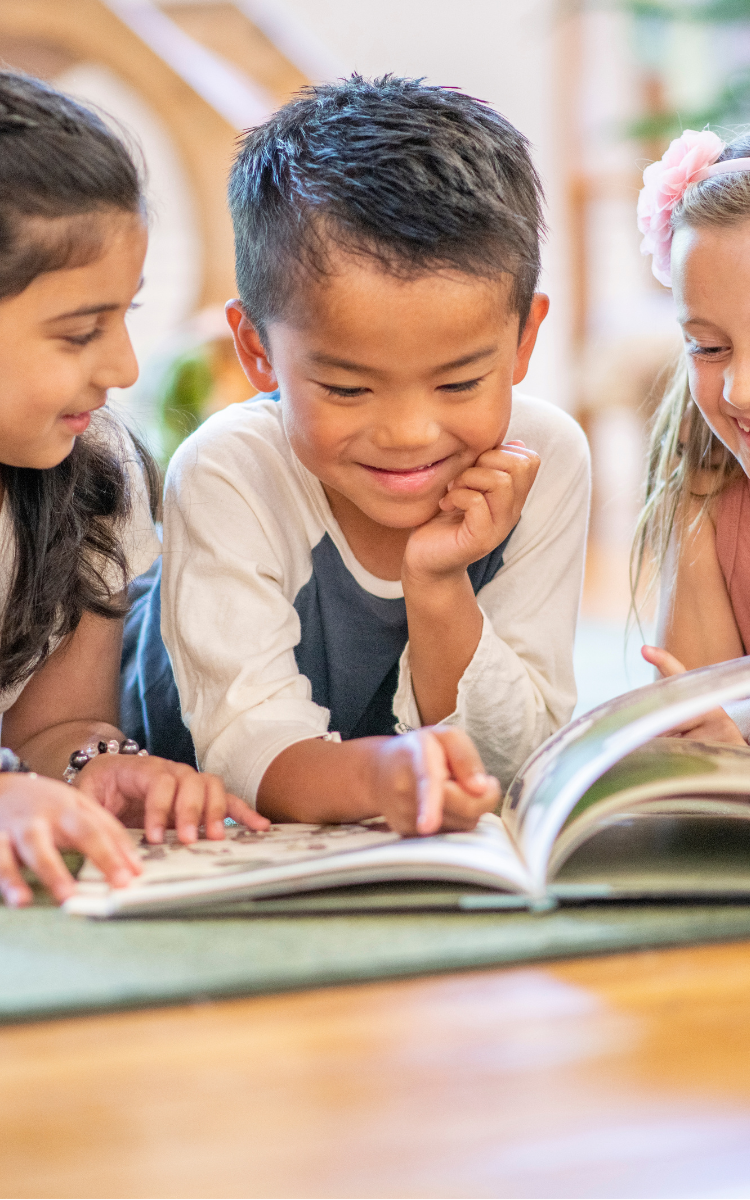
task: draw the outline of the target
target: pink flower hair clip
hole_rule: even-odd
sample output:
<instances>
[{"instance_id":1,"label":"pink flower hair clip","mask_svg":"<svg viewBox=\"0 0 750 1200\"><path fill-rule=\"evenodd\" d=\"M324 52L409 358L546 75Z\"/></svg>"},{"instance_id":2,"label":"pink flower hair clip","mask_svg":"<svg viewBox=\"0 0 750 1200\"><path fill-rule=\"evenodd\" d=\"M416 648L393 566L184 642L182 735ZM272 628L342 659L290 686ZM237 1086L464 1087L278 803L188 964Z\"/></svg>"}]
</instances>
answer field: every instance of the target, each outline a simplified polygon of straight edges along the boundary
<instances>
[{"instance_id":1,"label":"pink flower hair clip","mask_svg":"<svg viewBox=\"0 0 750 1200\"><path fill-rule=\"evenodd\" d=\"M639 196L637 211L639 230L644 234L640 253L653 256L652 266L653 274L665 287L671 287L671 272L670 257L672 237L671 219L673 210L689 185L716 175L740 171L750 171L750 157L717 161L726 146L714 132L686 130L681 137L673 140L660 161L653 163L646 168L643 175L644 185Z\"/></svg>"}]
</instances>

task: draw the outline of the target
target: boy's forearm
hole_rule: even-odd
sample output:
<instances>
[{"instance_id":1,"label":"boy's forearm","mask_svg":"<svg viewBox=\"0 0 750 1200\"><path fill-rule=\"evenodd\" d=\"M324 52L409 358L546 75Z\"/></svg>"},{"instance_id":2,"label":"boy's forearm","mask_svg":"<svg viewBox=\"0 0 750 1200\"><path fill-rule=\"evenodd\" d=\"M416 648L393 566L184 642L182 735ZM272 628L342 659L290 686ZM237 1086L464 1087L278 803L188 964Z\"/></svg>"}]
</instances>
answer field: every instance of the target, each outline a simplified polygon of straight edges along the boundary
<instances>
[{"instance_id":1,"label":"boy's forearm","mask_svg":"<svg viewBox=\"0 0 750 1200\"><path fill-rule=\"evenodd\" d=\"M315 738L296 743L281 752L266 770L258 790L256 810L276 822L293 821L316 823L334 823L363 820L381 814L371 784L373 759L377 747L388 739L372 737L337 743Z\"/></svg>"},{"instance_id":2,"label":"boy's forearm","mask_svg":"<svg viewBox=\"0 0 750 1200\"><path fill-rule=\"evenodd\" d=\"M461 575L451 576L428 582L410 579L405 573L403 580L408 622L410 662L413 690L423 724L436 724L455 711L459 683L475 653L481 637L483 620L468 574L464 571Z\"/></svg>"}]
</instances>

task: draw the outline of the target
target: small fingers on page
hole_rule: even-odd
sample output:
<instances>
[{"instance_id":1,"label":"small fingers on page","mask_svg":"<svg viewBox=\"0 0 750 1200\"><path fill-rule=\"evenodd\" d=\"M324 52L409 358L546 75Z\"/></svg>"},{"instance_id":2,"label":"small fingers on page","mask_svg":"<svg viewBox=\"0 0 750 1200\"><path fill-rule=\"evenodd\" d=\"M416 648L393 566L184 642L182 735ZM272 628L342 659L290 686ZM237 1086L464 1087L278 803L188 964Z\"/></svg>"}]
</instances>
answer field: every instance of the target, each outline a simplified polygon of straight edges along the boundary
<instances>
[{"instance_id":1,"label":"small fingers on page","mask_svg":"<svg viewBox=\"0 0 750 1200\"><path fill-rule=\"evenodd\" d=\"M126 886L142 869L129 836L124 827L106 811L97 809L94 813L80 812L74 817L69 816L60 821L60 828L65 840L64 844L74 846L83 853L100 869L107 880L114 887Z\"/></svg>"},{"instance_id":2,"label":"small fingers on page","mask_svg":"<svg viewBox=\"0 0 750 1200\"><path fill-rule=\"evenodd\" d=\"M19 861L14 850L11 837L3 830L0 834L0 894L8 907L21 907L30 904L33 899L33 892L22 876Z\"/></svg>"},{"instance_id":3,"label":"small fingers on page","mask_svg":"<svg viewBox=\"0 0 750 1200\"><path fill-rule=\"evenodd\" d=\"M148 842L152 844L161 843L170 820L177 790L178 781L170 772L164 771L151 780L147 790L144 817L145 834Z\"/></svg>"},{"instance_id":4,"label":"small fingers on page","mask_svg":"<svg viewBox=\"0 0 750 1200\"><path fill-rule=\"evenodd\" d=\"M641 649L642 657L659 671L662 677L665 678L685 673L687 669L671 653L659 647L647 645L643 645Z\"/></svg>"},{"instance_id":5,"label":"small fingers on page","mask_svg":"<svg viewBox=\"0 0 750 1200\"><path fill-rule=\"evenodd\" d=\"M260 814L244 801L230 793L227 793L227 805L228 815L235 821L253 830L262 831L270 827L271 822Z\"/></svg>"},{"instance_id":6,"label":"small fingers on page","mask_svg":"<svg viewBox=\"0 0 750 1200\"><path fill-rule=\"evenodd\" d=\"M204 821L205 807L211 797L215 804L218 797L223 790L223 785L214 777L209 777L218 784L218 788L206 784L206 777L187 767L184 774L179 775L174 809L175 813L175 827L179 841L186 844L194 842L198 839L198 828ZM224 808L223 800L220 807Z\"/></svg>"},{"instance_id":7,"label":"small fingers on page","mask_svg":"<svg viewBox=\"0 0 750 1200\"><path fill-rule=\"evenodd\" d=\"M47 821L41 817L31 821L17 840L16 851L28 867L34 871L40 881L60 904L75 891L75 881L66 866L54 842L53 834ZM88 853L82 844L81 849Z\"/></svg>"},{"instance_id":8,"label":"small fingers on page","mask_svg":"<svg viewBox=\"0 0 750 1200\"><path fill-rule=\"evenodd\" d=\"M204 788L204 798L203 820L206 837L212 840L222 840L225 835L224 819L228 814L228 797L221 779L217 775L200 773L199 778Z\"/></svg>"}]
</instances>

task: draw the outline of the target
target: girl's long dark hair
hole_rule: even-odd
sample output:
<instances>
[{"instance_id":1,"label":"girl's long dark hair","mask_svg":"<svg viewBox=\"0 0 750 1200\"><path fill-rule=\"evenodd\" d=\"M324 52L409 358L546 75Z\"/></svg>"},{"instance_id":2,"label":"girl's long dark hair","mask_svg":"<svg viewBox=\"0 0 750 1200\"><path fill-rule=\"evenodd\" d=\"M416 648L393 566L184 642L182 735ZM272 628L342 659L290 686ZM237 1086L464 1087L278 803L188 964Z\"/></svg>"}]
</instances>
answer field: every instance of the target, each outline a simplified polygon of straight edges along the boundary
<instances>
[{"instance_id":1,"label":"girl's long dark hair","mask_svg":"<svg viewBox=\"0 0 750 1200\"><path fill-rule=\"evenodd\" d=\"M88 432L76 439L72 453L57 466L43 471L0 464L0 481L12 527L14 560L9 595L0 620L0 691L26 680L46 659L54 641L75 631L85 611L109 618L122 617L126 608L122 595L127 579L127 566L118 534L130 511L131 499L126 460L135 458L144 472L154 511L158 502L158 473L147 451L106 412L96 415ZM141 175L125 144L95 114L32 77L0 71L0 301L21 293L38 274L95 260L102 248L95 217L110 212L143 212ZM71 221L47 224L62 217Z\"/></svg>"}]
</instances>

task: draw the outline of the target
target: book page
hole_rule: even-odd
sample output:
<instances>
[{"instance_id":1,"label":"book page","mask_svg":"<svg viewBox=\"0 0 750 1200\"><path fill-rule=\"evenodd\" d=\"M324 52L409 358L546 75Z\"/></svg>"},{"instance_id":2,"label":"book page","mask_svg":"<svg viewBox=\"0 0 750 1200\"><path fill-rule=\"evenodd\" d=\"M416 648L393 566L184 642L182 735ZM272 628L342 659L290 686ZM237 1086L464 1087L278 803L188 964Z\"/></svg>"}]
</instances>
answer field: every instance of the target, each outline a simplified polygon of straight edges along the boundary
<instances>
[{"instance_id":1,"label":"book page","mask_svg":"<svg viewBox=\"0 0 750 1200\"><path fill-rule=\"evenodd\" d=\"M750 748L717 743L704 743L682 738L658 738L633 751L603 774L583 795L567 819L554 844L549 863L548 878L552 878L575 850L599 831L619 821L658 816L683 817L704 817L750 821Z\"/></svg>"},{"instance_id":2,"label":"book page","mask_svg":"<svg viewBox=\"0 0 750 1200\"><path fill-rule=\"evenodd\" d=\"M559 899L655 899L660 897L701 899L710 897L736 900L750 897L750 823L748 805L719 803L711 815L686 812L690 805L688 800L676 814L639 810L630 817L601 826L569 856L550 881L549 892Z\"/></svg>"},{"instance_id":3,"label":"book page","mask_svg":"<svg viewBox=\"0 0 750 1200\"><path fill-rule=\"evenodd\" d=\"M252 831L239 827L230 828L224 841L201 840L188 846L180 844L172 831L158 847L149 845L140 831L131 831L144 871L124 888L110 889L97 869L88 861L79 875L78 893L63 904L68 913L104 917L126 912L172 910L195 903L288 894L349 884L406 880L428 880L479 885L503 891L525 892L529 877L519 859L501 820L493 814L483 815L474 831L408 838L398 836L381 819L344 826L274 825L267 831Z\"/></svg>"},{"instance_id":4,"label":"book page","mask_svg":"<svg viewBox=\"0 0 750 1200\"><path fill-rule=\"evenodd\" d=\"M337 825L296 824L274 824L268 830L254 831L238 825L228 826L223 840L201 839L188 845L180 843L174 830L166 831L163 843L156 845L148 843L142 830L128 830L144 871L134 883L138 886L192 879L208 878L240 872L254 871L397 842L401 839L381 818L366 822ZM93 863L87 859L78 877L78 883L102 882L104 877Z\"/></svg>"},{"instance_id":5,"label":"book page","mask_svg":"<svg viewBox=\"0 0 750 1200\"><path fill-rule=\"evenodd\" d=\"M607 769L637 747L684 722L725 703L750 695L750 659L741 658L656 682L609 701L577 719L544 743L519 771L508 792L502 810L503 819L530 872L536 890L541 890L546 880L547 866L554 840L582 795Z\"/></svg>"}]
</instances>

